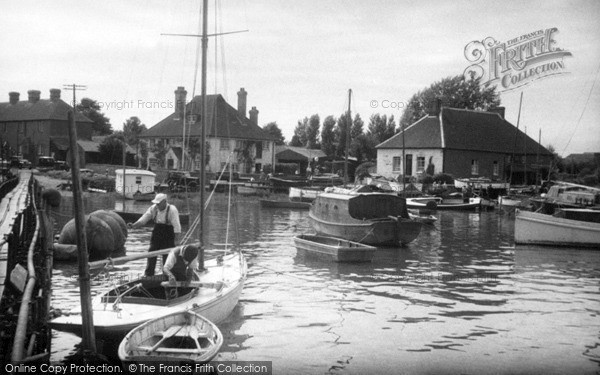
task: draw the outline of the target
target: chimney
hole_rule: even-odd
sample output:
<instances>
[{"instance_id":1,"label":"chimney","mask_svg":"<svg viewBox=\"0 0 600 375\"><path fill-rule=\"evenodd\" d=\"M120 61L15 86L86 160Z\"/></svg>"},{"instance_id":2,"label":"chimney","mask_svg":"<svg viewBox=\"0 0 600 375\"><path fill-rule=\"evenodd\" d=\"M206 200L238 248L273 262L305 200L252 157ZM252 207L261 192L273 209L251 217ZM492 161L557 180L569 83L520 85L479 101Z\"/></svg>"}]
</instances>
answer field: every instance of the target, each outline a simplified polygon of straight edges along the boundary
<instances>
[{"instance_id":1,"label":"chimney","mask_svg":"<svg viewBox=\"0 0 600 375\"><path fill-rule=\"evenodd\" d=\"M29 90L28 93L28 101L31 103L35 103L39 101L41 92L38 90Z\"/></svg>"},{"instance_id":2,"label":"chimney","mask_svg":"<svg viewBox=\"0 0 600 375\"><path fill-rule=\"evenodd\" d=\"M246 117L246 109L247 97L247 93L244 88L241 88L239 92L238 93L238 112L240 116L245 117Z\"/></svg>"},{"instance_id":3,"label":"chimney","mask_svg":"<svg viewBox=\"0 0 600 375\"><path fill-rule=\"evenodd\" d=\"M487 111L490 112L499 114L502 119L505 119L505 107L501 106L500 107L492 108Z\"/></svg>"},{"instance_id":4,"label":"chimney","mask_svg":"<svg viewBox=\"0 0 600 375\"><path fill-rule=\"evenodd\" d=\"M249 112L249 119L253 122L258 125L258 115L259 111L257 110L255 106L253 106L251 110Z\"/></svg>"},{"instance_id":5,"label":"chimney","mask_svg":"<svg viewBox=\"0 0 600 375\"><path fill-rule=\"evenodd\" d=\"M50 100L53 102L57 102L60 100L61 96L61 90L59 89L50 89Z\"/></svg>"},{"instance_id":6,"label":"chimney","mask_svg":"<svg viewBox=\"0 0 600 375\"><path fill-rule=\"evenodd\" d=\"M435 98L431 105L429 109L429 116L433 116L437 117L439 114L441 109L442 103L442 102L441 98Z\"/></svg>"},{"instance_id":7,"label":"chimney","mask_svg":"<svg viewBox=\"0 0 600 375\"><path fill-rule=\"evenodd\" d=\"M183 86L179 86L175 92L175 110L176 114L182 118L185 116L185 110L186 98L187 92Z\"/></svg>"},{"instance_id":8,"label":"chimney","mask_svg":"<svg viewBox=\"0 0 600 375\"><path fill-rule=\"evenodd\" d=\"M20 94L19 92L9 92L9 101L11 105L17 104L19 102L19 98Z\"/></svg>"}]
</instances>

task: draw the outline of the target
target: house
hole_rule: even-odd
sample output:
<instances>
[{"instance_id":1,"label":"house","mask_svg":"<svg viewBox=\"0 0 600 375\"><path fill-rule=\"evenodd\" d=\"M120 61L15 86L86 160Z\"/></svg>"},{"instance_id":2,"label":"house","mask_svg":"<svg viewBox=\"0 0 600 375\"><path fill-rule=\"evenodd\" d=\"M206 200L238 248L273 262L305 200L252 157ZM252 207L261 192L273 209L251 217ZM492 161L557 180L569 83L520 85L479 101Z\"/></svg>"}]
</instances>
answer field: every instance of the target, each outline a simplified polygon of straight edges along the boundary
<instances>
[{"instance_id":1,"label":"house","mask_svg":"<svg viewBox=\"0 0 600 375\"><path fill-rule=\"evenodd\" d=\"M428 168L435 174L442 172L451 175L455 178L469 178L486 177L496 181L510 181L515 184L534 183L538 172L546 177L553 156L548 150L504 119L504 107L500 107L488 112L442 107L438 100L427 116L422 118L402 131L377 146L377 172L385 177L396 177L404 173L407 176L421 176ZM402 161L403 145L406 162Z\"/></svg>"},{"instance_id":2,"label":"house","mask_svg":"<svg viewBox=\"0 0 600 375\"><path fill-rule=\"evenodd\" d=\"M9 92L9 102L0 103L0 131L1 157L5 159L11 156L19 155L28 160L35 166L40 156L52 156L58 160L66 160L69 147L68 112L74 109L61 99L61 89L50 89L50 99L40 99L41 92L37 90L28 90L28 100L20 100L20 92ZM92 131L92 121L80 113L75 113L75 118L78 140L91 141ZM81 163L85 166L85 159L80 146Z\"/></svg>"},{"instance_id":3,"label":"house","mask_svg":"<svg viewBox=\"0 0 600 375\"><path fill-rule=\"evenodd\" d=\"M205 170L212 172L220 171L230 162L233 172L250 173L259 173L264 166L275 162L274 149L276 138L266 132L257 125L259 112L254 106L249 112L249 119L246 115L246 106L247 92L242 88L238 93L238 105L237 110L228 104L221 95L207 95L207 109L208 125L206 132L209 160ZM166 169L200 169L200 158L201 114L202 96L197 96L185 105L187 92L183 87L178 87L175 93L175 112L142 133L139 138L147 142L149 151L148 165L153 166L158 164ZM186 147L182 144L185 125Z\"/></svg>"}]
</instances>

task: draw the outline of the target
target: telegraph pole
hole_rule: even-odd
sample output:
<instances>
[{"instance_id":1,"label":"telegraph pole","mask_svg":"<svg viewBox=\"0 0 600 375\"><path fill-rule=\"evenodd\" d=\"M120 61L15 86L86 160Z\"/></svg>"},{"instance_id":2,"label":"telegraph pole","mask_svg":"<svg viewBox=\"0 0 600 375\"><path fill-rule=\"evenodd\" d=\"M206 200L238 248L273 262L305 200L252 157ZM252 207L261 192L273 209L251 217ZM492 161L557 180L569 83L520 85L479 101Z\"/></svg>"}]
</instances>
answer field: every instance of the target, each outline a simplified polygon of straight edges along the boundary
<instances>
[{"instance_id":1,"label":"telegraph pole","mask_svg":"<svg viewBox=\"0 0 600 375\"><path fill-rule=\"evenodd\" d=\"M71 84L66 84L62 86L64 90L72 90L73 92L73 107L75 113L76 111L76 91L83 91L87 89L87 86L83 85Z\"/></svg>"}]
</instances>

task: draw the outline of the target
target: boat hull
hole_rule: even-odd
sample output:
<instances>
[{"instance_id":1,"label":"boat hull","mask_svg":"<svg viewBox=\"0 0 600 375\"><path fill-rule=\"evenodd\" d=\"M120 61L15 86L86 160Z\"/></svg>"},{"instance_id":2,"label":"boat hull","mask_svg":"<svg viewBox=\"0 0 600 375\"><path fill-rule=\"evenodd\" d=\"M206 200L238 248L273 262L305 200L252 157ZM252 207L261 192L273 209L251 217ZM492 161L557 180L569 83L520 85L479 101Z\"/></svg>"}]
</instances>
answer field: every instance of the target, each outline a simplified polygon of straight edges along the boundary
<instances>
[{"instance_id":1,"label":"boat hull","mask_svg":"<svg viewBox=\"0 0 600 375\"><path fill-rule=\"evenodd\" d=\"M370 220L353 223L339 223L326 221L318 218L311 211L309 215L312 220L313 227L316 232L321 235L336 237L364 244L372 245L391 246L407 244L413 241L419 234L421 230L422 224L409 219L397 218Z\"/></svg>"},{"instance_id":2,"label":"boat hull","mask_svg":"<svg viewBox=\"0 0 600 375\"><path fill-rule=\"evenodd\" d=\"M306 188L290 187L289 192L289 197L291 201L306 202L311 202L315 200L319 194L323 193L323 189L314 189Z\"/></svg>"},{"instance_id":3,"label":"boat hull","mask_svg":"<svg viewBox=\"0 0 600 375\"><path fill-rule=\"evenodd\" d=\"M169 362L173 361L180 362L206 363L215 357L223 343L223 336L219 329L211 322L199 314L189 311L185 311L168 315L148 321L130 331L121 342L118 349L118 356L123 363L134 363L152 361Z\"/></svg>"},{"instance_id":4,"label":"boat hull","mask_svg":"<svg viewBox=\"0 0 600 375\"><path fill-rule=\"evenodd\" d=\"M515 216L515 244L528 244L558 246L588 247L593 248L600 249L600 223L587 222L556 217L549 215L532 212L517 210Z\"/></svg>"},{"instance_id":5,"label":"boat hull","mask_svg":"<svg viewBox=\"0 0 600 375\"><path fill-rule=\"evenodd\" d=\"M206 267L209 271L201 275L200 282L218 284L224 277L224 282L222 288L198 288L197 292L188 298L179 298L170 304L160 305L151 303L139 298L130 302L125 299L114 308L115 304L107 299L104 294L97 297L92 301L93 321L97 336L122 337L128 332L141 324L158 317L189 310L200 314L214 323L218 323L227 317L236 305L243 288L246 276L246 264L242 255L240 261L237 255L224 257L222 268L212 261L207 261ZM80 310L76 309L68 315L59 316L50 322L51 328L81 335L82 321Z\"/></svg>"},{"instance_id":6,"label":"boat hull","mask_svg":"<svg viewBox=\"0 0 600 375\"><path fill-rule=\"evenodd\" d=\"M368 262L372 261L376 248L371 246L338 238L310 235L301 235L294 238L294 242L297 249L316 255L332 259L336 262Z\"/></svg>"},{"instance_id":7,"label":"boat hull","mask_svg":"<svg viewBox=\"0 0 600 375\"><path fill-rule=\"evenodd\" d=\"M277 208L300 209L310 209L310 203L306 202L287 201L279 200L260 199L261 207L270 208Z\"/></svg>"}]
</instances>

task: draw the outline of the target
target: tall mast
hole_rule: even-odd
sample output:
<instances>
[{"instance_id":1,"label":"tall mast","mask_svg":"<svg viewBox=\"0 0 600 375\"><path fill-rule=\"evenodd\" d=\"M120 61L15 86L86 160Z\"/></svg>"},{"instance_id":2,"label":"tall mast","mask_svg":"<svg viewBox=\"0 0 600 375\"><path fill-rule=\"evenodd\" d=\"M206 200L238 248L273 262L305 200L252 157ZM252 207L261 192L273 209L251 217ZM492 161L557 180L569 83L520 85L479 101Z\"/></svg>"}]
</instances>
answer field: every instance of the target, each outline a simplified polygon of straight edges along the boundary
<instances>
[{"instance_id":1,"label":"tall mast","mask_svg":"<svg viewBox=\"0 0 600 375\"><path fill-rule=\"evenodd\" d=\"M200 247L199 266L200 270L204 269L204 216L205 194L205 168L206 146L207 109L206 83L207 69L207 56L208 38L207 34L208 4L208 0L203 0L202 50L201 77L201 96L202 100L201 109L201 143L200 147L201 153L200 180L200 204L199 215L200 219L199 226L199 232L198 234Z\"/></svg>"},{"instance_id":2,"label":"tall mast","mask_svg":"<svg viewBox=\"0 0 600 375\"><path fill-rule=\"evenodd\" d=\"M513 170L513 167L515 163L515 153L517 145L517 141L519 132L519 126L521 111L521 110L523 94L521 91L520 99L518 115L517 124L514 141L513 150L511 160L511 165L509 179L509 186L512 182Z\"/></svg>"},{"instance_id":3,"label":"tall mast","mask_svg":"<svg viewBox=\"0 0 600 375\"><path fill-rule=\"evenodd\" d=\"M344 175L344 185L348 184L348 162L350 143L350 133L352 121L351 110L351 99L352 89L348 89L348 121L346 127L346 141L345 150Z\"/></svg>"}]
</instances>

